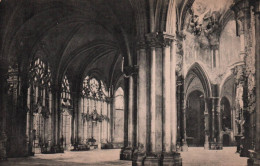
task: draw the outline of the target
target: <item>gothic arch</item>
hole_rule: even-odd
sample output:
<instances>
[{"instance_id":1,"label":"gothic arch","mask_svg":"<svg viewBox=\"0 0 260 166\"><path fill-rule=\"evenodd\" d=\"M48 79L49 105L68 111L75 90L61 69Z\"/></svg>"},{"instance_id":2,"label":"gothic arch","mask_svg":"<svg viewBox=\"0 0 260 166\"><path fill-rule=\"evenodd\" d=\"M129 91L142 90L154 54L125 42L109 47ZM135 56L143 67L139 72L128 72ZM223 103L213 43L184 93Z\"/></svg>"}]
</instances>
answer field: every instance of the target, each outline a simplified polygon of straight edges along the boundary
<instances>
[{"instance_id":1,"label":"gothic arch","mask_svg":"<svg viewBox=\"0 0 260 166\"><path fill-rule=\"evenodd\" d=\"M231 93L231 94L227 96L224 92L225 92L225 87L223 86L225 86L227 82L232 81L232 78L234 81L234 76L231 72L231 71L227 73L222 80L222 83L221 81L219 88L220 86L220 90L219 94L220 98L224 97L225 95L229 100L231 105L233 103L233 99L232 98L234 94Z\"/></svg>"},{"instance_id":2,"label":"gothic arch","mask_svg":"<svg viewBox=\"0 0 260 166\"><path fill-rule=\"evenodd\" d=\"M202 85L205 97L211 97L212 95L212 93L210 81L204 70L199 63L195 62L190 68L188 71L184 81L184 89L185 97L186 99L188 94L186 94L186 93L190 87L191 84L195 78L196 76L199 79Z\"/></svg>"}]
</instances>

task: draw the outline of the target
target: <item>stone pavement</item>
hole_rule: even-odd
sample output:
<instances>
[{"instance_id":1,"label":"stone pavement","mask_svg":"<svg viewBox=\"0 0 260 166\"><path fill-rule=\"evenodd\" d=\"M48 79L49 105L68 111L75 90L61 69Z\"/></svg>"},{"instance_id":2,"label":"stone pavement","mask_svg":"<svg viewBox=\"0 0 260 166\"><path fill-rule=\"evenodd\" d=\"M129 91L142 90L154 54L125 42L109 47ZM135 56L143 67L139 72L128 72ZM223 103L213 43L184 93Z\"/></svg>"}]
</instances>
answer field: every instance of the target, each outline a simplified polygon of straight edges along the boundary
<instances>
[{"instance_id":1,"label":"stone pavement","mask_svg":"<svg viewBox=\"0 0 260 166\"><path fill-rule=\"evenodd\" d=\"M130 166L132 165L131 161L120 161L119 158L120 149L113 149L111 150L98 150L88 151L72 152L68 151L64 153L54 154L37 154L33 157L23 158L10 158L5 162L0 162L0 166L62 166L107 166ZM183 159L183 166L245 166L247 162L247 158L243 158L239 157L239 154L235 153L236 149L235 147L226 147L222 150L205 150L199 147L193 147L189 148L188 152L180 152Z\"/></svg>"},{"instance_id":2,"label":"stone pavement","mask_svg":"<svg viewBox=\"0 0 260 166\"><path fill-rule=\"evenodd\" d=\"M247 164L247 159L249 158L241 157L240 157L238 153L234 153L236 152L236 147L224 147L223 150L206 150L205 151L203 147L192 147L188 149L188 152L181 152L181 156L183 160L183 166L246 166Z\"/></svg>"}]
</instances>

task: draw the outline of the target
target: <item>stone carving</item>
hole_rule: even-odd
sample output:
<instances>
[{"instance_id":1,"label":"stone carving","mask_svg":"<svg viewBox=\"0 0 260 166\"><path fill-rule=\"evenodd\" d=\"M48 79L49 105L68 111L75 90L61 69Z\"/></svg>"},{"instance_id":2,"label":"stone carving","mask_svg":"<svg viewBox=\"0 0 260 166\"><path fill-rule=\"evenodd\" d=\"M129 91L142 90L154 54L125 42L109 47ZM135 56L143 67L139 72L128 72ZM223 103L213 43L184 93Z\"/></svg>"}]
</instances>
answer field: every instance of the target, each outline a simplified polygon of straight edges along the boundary
<instances>
[{"instance_id":1,"label":"stone carving","mask_svg":"<svg viewBox=\"0 0 260 166\"><path fill-rule=\"evenodd\" d=\"M237 85L241 82L244 82L245 80L244 70L245 66L243 63L242 65L238 65L233 68L232 70L233 74L235 77L234 76L235 80L235 81Z\"/></svg>"},{"instance_id":2,"label":"stone carving","mask_svg":"<svg viewBox=\"0 0 260 166\"><path fill-rule=\"evenodd\" d=\"M193 34L197 37L198 42L200 43L202 47L208 47L208 45L212 46L220 44L219 43L219 35L220 27L219 22L220 16L220 12L216 11L210 12L212 11L208 11L202 18L204 19L200 20L200 17L202 16L195 15L193 11L191 11L191 16L190 21L187 28L187 31Z\"/></svg>"}]
</instances>

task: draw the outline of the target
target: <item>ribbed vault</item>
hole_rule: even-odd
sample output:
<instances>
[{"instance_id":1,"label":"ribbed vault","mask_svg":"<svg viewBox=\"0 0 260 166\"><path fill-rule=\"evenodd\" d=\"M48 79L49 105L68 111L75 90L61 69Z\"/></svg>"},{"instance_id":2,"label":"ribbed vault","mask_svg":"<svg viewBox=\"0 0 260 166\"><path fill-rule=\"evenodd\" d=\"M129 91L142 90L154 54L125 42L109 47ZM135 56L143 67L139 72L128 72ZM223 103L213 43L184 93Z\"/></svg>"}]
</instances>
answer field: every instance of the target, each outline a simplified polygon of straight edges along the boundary
<instances>
[{"instance_id":1,"label":"ribbed vault","mask_svg":"<svg viewBox=\"0 0 260 166\"><path fill-rule=\"evenodd\" d=\"M99 0L90 0L86 1L80 0L76 1L72 0L65 1L43 0L38 1L13 1L15 8L10 14L2 18L6 21L2 30L3 36L3 42L1 50L1 55L9 58L9 61L19 63L20 69L24 74L28 71L31 62L38 57L49 63L52 70L52 75L56 86L60 84L65 74L75 83L83 79L90 69L98 68L103 75L102 77L106 83L111 84L112 78L114 72L120 72L121 61L123 56L126 65L132 65L131 49L133 41L132 36L135 36L135 24L133 10L129 1L125 0L113 0L109 1ZM7 5L13 5L9 1Z\"/></svg>"}]
</instances>

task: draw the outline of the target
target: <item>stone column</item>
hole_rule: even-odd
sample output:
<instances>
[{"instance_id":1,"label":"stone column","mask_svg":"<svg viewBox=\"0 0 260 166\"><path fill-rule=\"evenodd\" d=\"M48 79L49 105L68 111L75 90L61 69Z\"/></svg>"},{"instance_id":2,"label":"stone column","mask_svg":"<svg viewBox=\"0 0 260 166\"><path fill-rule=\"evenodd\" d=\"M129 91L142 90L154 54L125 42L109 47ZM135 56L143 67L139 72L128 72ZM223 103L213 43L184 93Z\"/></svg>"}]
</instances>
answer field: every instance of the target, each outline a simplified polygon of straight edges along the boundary
<instances>
[{"instance_id":1,"label":"stone column","mask_svg":"<svg viewBox=\"0 0 260 166\"><path fill-rule=\"evenodd\" d=\"M182 113L182 121L183 119L182 123L183 129L181 130L183 130L182 145L182 151L188 151L187 139L186 130L186 104L185 106L186 102L185 100L184 102L183 100L181 109Z\"/></svg>"},{"instance_id":2,"label":"stone column","mask_svg":"<svg viewBox=\"0 0 260 166\"><path fill-rule=\"evenodd\" d=\"M133 136L134 120L133 122L134 116L133 118L134 112L134 80L133 75L135 75L137 71L138 71L136 67L129 66L124 68L124 72L126 77L127 77L126 81L128 81L127 86L128 87L125 87L126 92L128 89L128 94L127 93L124 95L127 95L127 101L125 101L129 104L125 105L125 109L128 110L127 124L126 124L128 129L126 134L127 140L125 147L121 150L120 159L125 160L132 160L133 146Z\"/></svg>"},{"instance_id":3,"label":"stone column","mask_svg":"<svg viewBox=\"0 0 260 166\"><path fill-rule=\"evenodd\" d=\"M220 104L220 100L218 97L214 100L216 100L216 110L217 124L218 124L217 127L217 149L219 149L219 150L223 148L222 138L221 133L221 125L222 127L221 120L221 115Z\"/></svg>"},{"instance_id":4,"label":"stone column","mask_svg":"<svg viewBox=\"0 0 260 166\"><path fill-rule=\"evenodd\" d=\"M163 87L163 38L162 34L154 33L150 33L146 35L147 43L149 48L150 54L150 76L148 80L149 82L150 80L150 100L149 105L150 109L149 116L149 122L148 122L150 131L149 135L149 139L148 143L149 145L148 149L148 153L144 164L147 165L155 164L155 165L160 163L162 155L163 143Z\"/></svg>"},{"instance_id":5,"label":"stone column","mask_svg":"<svg viewBox=\"0 0 260 166\"><path fill-rule=\"evenodd\" d=\"M112 128L111 123L112 119L111 115L110 111L111 113L110 108L111 108L110 105L111 99L109 98L105 99L108 101L106 101L107 107L107 114L108 118L107 125L107 140L110 144L111 142L111 126Z\"/></svg>"},{"instance_id":6,"label":"stone column","mask_svg":"<svg viewBox=\"0 0 260 166\"><path fill-rule=\"evenodd\" d=\"M56 152L60 153L62 152L63 154L64 150L61 144L62 132L62 126L63 128L62 123L63 125L62 120L62 116L61 101L60 89L56 88L59 90L57 91L56 92L56 104L55 102L56 108L55 106L56 110L57 121L56 124L57 129L56 132L57 130L56 137L56 143L57 147Z\"/></svg>"},{"instance_id":7,"label":"stone column","mask_svg":"<svg viewBox=\"0 0 260 166\"><path fill-rule=\"evenodd\" d=\"M129 90L126 89L129 89L130 82L129 84L129 78L125 78L125 85L124 100L124 140L123 145L124 143L124 147L125 149L128 145L128 126L129 110Z\"/></svg>"},{"instance_id":8,"label":"stone column","mask_svg":"<svg viewBox=\"0 0 260 166\"><path fill-rule=\"evenodd\" d=\"M73 113L72 120L73 118L72 129L73 129L72 131L73 135L72 133L74 139L73 139L74 141L73 142L74 146L73 144L75 151L78 147L79 141L79 131L78 124L79 126L78 109L78 103L77 99L76 94L75 92L70 93L72 94L73 106Z\"/></svg>"},{"instance_id":9,"label":"stone column","mask_svg":"<svg viewBox=\"0 0 260 166\"><path fill-rule=\"evenodd\" d=\"M256 62L255 60L256 70L256 101L260 101L260 1L258 0L257 0L255 6L255 41L256 45L255 46L255 56ZM260 165L260 127L260 102L256 102L256 151L258 155L257 160L258 158L258 164Z\"/></svg>"},{"instance_id":10,"label":"stone column","mask_svg":"<svg viewBox=\"0 0 260 166\"><path fill-rule=\"evenodd\" d=\"M176 52L175 45L173 42L173 36L168 35L164 34L163 43L164 41L163 50L163 104L163 156L162 161L163 165L176 165L181 164L181 161L180 154L176 152L177 134L177 123L176 90L176 75L175 66L176 58L175 60Z\"/></svg>"},{"instance_id":11,"label":"stone column","mask_svg":"<svg viewBox=\"0 0 260 166\"><path fill-rule=\"evenodd\" d=\"M62 146L61 139L63 134L62 133L63 124L62 119L63 114L62 111L63 111L61 107L61 95L60 91L61 90L57 91L57 102L56 100L57 104L56 103L57 107L56 106L57 113L57 117L58 121L57 122L57 145L58 147L57 152L60 153L62 152L63 154L64 150L63 145Z\"/></svg>"},{"instance_id":12,"label":"stone column","mask_svg":"<svg viewBox=\"0 0 260 166\"><path fill-rule=\"evenodd\" d=\"M77 129L78 133L78 142L79 144L83 144L85 140L84 141L83 133L83 129L84 129L83 125L84 125L83 121L82 112L81 105L81 101L79 92L75 92L76 97L77 95L76 99L77 99L75 104L74 107L76 108L77 112L77 116L78 120L77 123L78 131Z\"/></svg>"},{"instance_id":13,"label":"stone column","mask_svg":"<svg viewBox=\"0 0 260 166\"><path fill-rule=\"evenodd\" d=\"M57 130L56 125L57 121L56 116L57 118L56 112L57 112L56 108L57 108L55 104L56 104L57 100L55 91L56 89L53 85L52 89L51 94L52 92L52 100L51 105L52 103L51 107L52 111L51 109L51 130L52 128L51 132L52 130L51 137L52 135L51 140L52 140L51 145L52 153L56 152L55 151L55 147L57 142L56 141L56 128ZM31 117L33 117L33 113L34 112L30 111L31 113ZM33 119L29 122L32 123L33 123ZM30 125L31 129L33 128Z\"/></svg>"},{"instance_id":14,"label":"stone column","mask_svg":"<svg viewBox=\"0 0 260 166\"><path fill-rule=\"evenodd\" d=\"M260 1L258 0L256 0L254 5L255 21L255 65L255 77L256 83L255 81L256 87L256 110L254 115L255 115L256 122L255 123L255 150L251 153L250 154L250 159L248 159L248 165L260 165L260 101L259 103L260 99Z\"/></svg>"},{"instance_id":15,"label":"stone column","mask_svg":"<svg viewBox=\"0 0 260 166\"><path fill-rule=\"evenodd\" d=\"M129 77L125 77L124 80L124 90L125 88L124 95L124 136L123 147L121 148L120 155L120 160L124 160L128 155L126 152L126 149L128 145L128 129L129 131L128 127L129 121L128 123L129 119L129 86L130 88L129 83L130 85L129 81Z\"/></svg>"},{"instance_id":16,"label":"stone column","mask_svg":"<svg viewBox=\"0 0 260 166\"><path fill-rule=\"evenodd\" d=\"M210 98L211 100L211 106L212 104L211 111L211 138L210 145L210 149L216 149L216 142L215 127L215 98Z\"/></svg>"},{"instance_id":17,"label":"stone column","mask_svg":"<svg viewBox=\"0 0 260 166\"><path fill-rule=\"evenodd\" d=\"M129 96L128 113L128 146L131 147L132 147L133 139L133 117L134 101L134 83L133 76L130 76L129 79Z\"/></svg>"},{"instance_id":18,"label":"stone column","mask_svg":"<svg viewBox=\"0 0 260 166\"><path fill-rule=\"evenodd\" d=\"M171 135L172 137L171 131L172 133L171 128L172 128L171 121L173 121L173 116L172 118L171 114L173 110L171 107L171 102L175 103L175 101L171 101L171 54L170 50L171 42L173 42L169 39L167 38L164 40L167 40L163 49L163 94L163 117L164 121L163 126L163 149L165 153L170 153L171 151ZM174 77L175 75L175 69L174 72Z\"/></svg>"},{"instance_id":19,"label":"stone column","mask_svg":"<svg viewBox=\"0 0 260 166\"><path fill-rule=\"evenodd\" d=\"M177 89L177 148L176 146L177 150L177 151L181 150L181 146L182 134L182 123L181 125L182 118L181 113L182 115L181 111L182 113L181 108L181 89L183 85L183 82L179 76L177 79L177 85L176 83Z\"/></svg>"},{"instance_id":20,"label":"stone column","mask_svg":"<svg viewBox=\"0 0 260 166\"><path fill-rule=\"evenodd\" d=\"M138 81L137 79L138 85L137 89L138 93L137 98L138 103L137 118L137 149L135 149L133 159L133 165L136 166L143 165L144 160L146 156L147 148L147 99L148 101L147 94L147 69L148 65L147 60L147 56L144 42L140 42L139 44L139 48L137 52L138 55L137 64L139 68L138 73Z\"/></svg>"},{"instance_id":21,"label":"stone column","mask_svg":"<svg viewBox=\"0 0 260 166\"><path fill-rule=\"evenodd\" d=\"M177 105L176 84L177 84L176 77L176 43L172 40L170 44L170 83L170 104L171 112L170 110L170 114L171 120L170 118L171 124L170 122L171 130L171 152L177 150L177 140L178 124L177 109ZM173 37L172 35L171 39L173 39Z\"/></svg>"},{"instance_id":22,"label":"stone column","mask_svg":"<svg viewBox=\"0 0 260 166\"><path fill-rule=\"evenodd\" d=\"M138 79L137 81L138 75L138 70L139 70L137 66L136 65L137 73L132 76L133 78L133 83L134 87L132 88L134 88L133 93L133 101L134 99L133 104L133 135L132 140L133 150L136 149L137 145L137 118L138 102L138 96L137 98L138 94L137 92L138 88Z\"/></svg>"},{"instance_id":23,"label":"stone column","mask_svg":"<svg viewBox=\"0 0 260 166\"><path fill-rule=\"evenodd\" d=\"M0 97L0 115L1 113L0 122L0 160L5 160L7 159L6 150L7 135L6 134L6 120L7 104L7 88L8 90L7 82L7 78L8 74L7 73L8 71L7 60L3 59L0 59Z\"/></svg>"},{"instance_id":24,"label":"stone column","mask_svg":"<svg viewBox=\"0 0 260 166\"><path fill-rule=\"evenodd\" d=\"M204 149L207 149L208 151L209 147L209 117L208 106L209 102L208 104L208 99L206 98L204 98L205 106L204 116L205 118L205 136Z\"/></svg>"},{"instance_id":25,"label":"stone column","mask_svg":"<svg viewBox=\"0 0 260 166\"><path fill-rule=\"evenodd\" d=\"M110 109L109 107L110 113L110 140L113 145L114 139L114 117L115 105L115 101L114 94L110 96L114 96L110 98L110 103L109 101L110 105L109 103Z\"/></svg>"},{"instance_id":26,"label":"stone column","mask_svg":"<svg viewBox=\"0 0 260 166\"><path fill-rule=\"evenodd\" d=\"M176 37L177 37L176 40L176 72L178 76L178 94L177 92L178 98L178 114L179 120L178 118L179 123L178 127L179 133L179 138L178 142L180 142L182 152L183 151L187 151L188 149L188 147L186 139L186 109L185 111L186 107L185 105L186 103L184 100L184 84L183 62L183 40L185 39L185 35L182 33L178 33Z\"/></svg>"}]
</instances>

